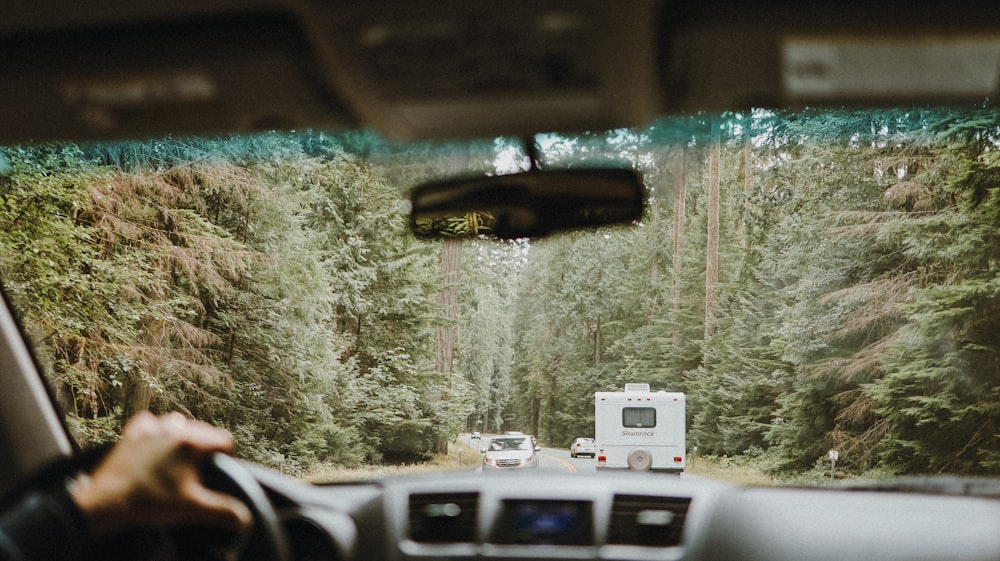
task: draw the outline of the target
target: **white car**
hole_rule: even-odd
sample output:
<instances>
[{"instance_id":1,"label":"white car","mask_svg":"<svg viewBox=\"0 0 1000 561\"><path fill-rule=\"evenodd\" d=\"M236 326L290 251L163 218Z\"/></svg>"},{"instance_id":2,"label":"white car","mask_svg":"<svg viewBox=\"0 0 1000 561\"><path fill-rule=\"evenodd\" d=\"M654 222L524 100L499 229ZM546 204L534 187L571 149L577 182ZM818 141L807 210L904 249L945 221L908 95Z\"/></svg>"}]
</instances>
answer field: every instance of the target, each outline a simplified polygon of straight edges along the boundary
<instances>
[{"instance_id":1,"label":"white car","mask_svg":"<svg viewBox=\"0 0 1000 561\"><path fill-rule=\"evenodd\" d=\"M539 465L537 452L541 450L528 435L520 436L505 436L492 438L489 443L480 449L483 454L482 463L482 471L490 471L521 469L537 469Z\"/></svg>"},{"instance_id":2,"label":"white car","mask_svg":"<svg viewBox=\"0 0 1000 561\"><path fill-rule=\"evenodd\" d=\"M596 455L596 446L594 438L580 437L574 440L570 447L570 454L572 458L576 458L580 456L588 456L593 459Z\"/></svg>"}]
</instances>

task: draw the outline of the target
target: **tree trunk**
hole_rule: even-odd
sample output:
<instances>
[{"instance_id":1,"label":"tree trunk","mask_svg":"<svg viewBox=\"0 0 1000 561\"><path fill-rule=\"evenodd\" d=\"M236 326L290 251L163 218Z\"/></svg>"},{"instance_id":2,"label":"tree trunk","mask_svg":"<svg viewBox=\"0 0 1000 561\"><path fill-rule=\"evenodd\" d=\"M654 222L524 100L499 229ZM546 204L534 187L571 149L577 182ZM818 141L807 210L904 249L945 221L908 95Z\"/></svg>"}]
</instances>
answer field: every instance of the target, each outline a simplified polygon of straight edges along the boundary
<instances>
[{"instance_id":1,"label":"tree trunk","mask_svg":"<svg viewBox=\"0 0 1000 561\"><path fill-rule=\"evenodd\" d=\"M125 384L125 398L123 406L123 414L125 420L143 411L149 410L154 396L149 380L145 379L139 369L133 369ZM141 327L143 346L150 349L160 346L162 341L167 338L163 323L152 319L143 320ZM159 359L151 357L145 361L148 372L148 376L154 380L158 378L159 366Z\"/></svg>"},{"instance_id":2,"label":"tree trunk","mask_svg":"<svg viewBox=\"0 0 1000 561\"><path fill-rule=\"evenodd\" d=\"M458 238L449 238L444 241L440 263L444 284L440 296L442 316L436 331L435 342L436 370L446 375L448 389L451 389L456 326L458 311L458 298L461 264L462 240Z\"/></svg>"},{"instance_id":3,"label":"tree trunk","mask_svg":"<svg viewBox=\"0 0 1000 561\"><path fill-rule=\"evenodd\" d=\"M152 399L152 391L148 382L141 377L137 372L126 381L125 394L125 399L123 405L123 418L128 419L143 411L149 410Z\"/></svg>"},{"instance_id":4,"label":"tree trunk","mask_svg":"<svg viewBox=\"0 0 1000 561\"><path fill-rule=\"evenodd\" d=\"M600 366L602 361L603 335L600 317L598 317L596 321L596 327L594 335L594 366Z\"/></svg>"},{"instance_id":5,"label":"tree trunk","mask_svg":"<svg viewBox=\"0 0 1000 561\"><path fill-rule=\"evenodd\" d=\"M713 138L710 150L709 167L709 198L708 202L706 262L705 311L704 333L707 340L712 334L712 322L718 306L719 258L719 225L720 203L720 178L721 144L717 130L713 130Z\"/></svg>"},{"instance_id":6,"label":"tree trunk","mask_svg":"<svg viewBox=\"0 0 1000 561\"><path fill-rule=\"evenodd\" d=\"M650 311L651 319L653 319L654 311L659 308L660 300L659 273L660 275L660 253L655 251L652 262L650 273L651 302ZM653 200L652 209L652 232L659 232L661 219L659 197Z\"/></svg>"},{"instance_id":7,"label":"tree trunk","mask_svg":"<svg viewBox=\"0 0 1000 561\"><path fill-rule=\"evenodd\" d=\"M740 220L740 232L744 254L745 256L751 247L748 219L751 210L750 195L752 190L753 176L753 157L752 148L749 138L744 142L743 151L743 166L744 170L743 183L743 213Z\"/></svg>"},{"instance_id":8,"label":"tree trunk","mask_svg":"<svg viewBox=\"0 0 1000 561\"><path fill-rule=\"evenodd\" d=\"M684 257L684 234L686 219L686 190L687 186L686 177L687 169L686 148L682 146L679 153L675 177L674 202L674 221L673 244L672 250L673 254L673 282L672 297L674 317L678 317L680 313L683 263ZM681 343L681 333L675 329L673 336L673 340L675 347Z\"/></svg>"}]
</instances>

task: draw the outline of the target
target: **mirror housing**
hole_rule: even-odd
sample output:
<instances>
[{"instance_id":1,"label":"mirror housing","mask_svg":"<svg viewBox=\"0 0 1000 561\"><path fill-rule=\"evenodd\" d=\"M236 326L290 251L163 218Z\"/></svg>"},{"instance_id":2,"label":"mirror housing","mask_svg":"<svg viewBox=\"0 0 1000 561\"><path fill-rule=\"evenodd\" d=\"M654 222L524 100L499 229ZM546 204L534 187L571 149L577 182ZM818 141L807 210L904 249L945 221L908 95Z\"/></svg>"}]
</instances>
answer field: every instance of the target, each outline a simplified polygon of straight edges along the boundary
<instances>
[{"instance_id":1,"label":"mirror housing","mask_svg":"<svg viewBox=\"0 0 1000 561\"><path fill-rule=\"evenodd\" d=\"M534 170L515 174L443 180L419 185L411 194L410 230L419 238L466 238L489 237L504 239L539 237L561 230L583 229L636 222L642 217L645 204L644 188L638 173L627 169L573 169L548 171Z\"/></svg>"}]
</instances>

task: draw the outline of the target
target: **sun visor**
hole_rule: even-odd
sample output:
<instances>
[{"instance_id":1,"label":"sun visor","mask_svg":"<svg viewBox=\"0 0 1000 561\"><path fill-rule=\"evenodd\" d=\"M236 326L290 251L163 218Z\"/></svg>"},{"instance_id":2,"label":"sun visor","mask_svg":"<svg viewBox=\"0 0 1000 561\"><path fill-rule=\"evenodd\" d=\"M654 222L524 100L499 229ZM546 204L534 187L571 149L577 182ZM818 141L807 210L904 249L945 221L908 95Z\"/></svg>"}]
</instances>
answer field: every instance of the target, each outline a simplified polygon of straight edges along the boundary
<instances>
[{"instance_id":1,"label":"sun visor","mask_svg":"<svg viewBox=\"0 0 1000 561\"><path fill-rule=\"evenodd\" d=\"M313 126L347 127L357 123L325 84L311 47L296 19L278 11L253 14L158 23L84 27L70 30L37 31L0 37L0 57L4 70L0 82L0 141L127 138L169 134L177 135L245 132Z\"/></svg>"}]
</instances>

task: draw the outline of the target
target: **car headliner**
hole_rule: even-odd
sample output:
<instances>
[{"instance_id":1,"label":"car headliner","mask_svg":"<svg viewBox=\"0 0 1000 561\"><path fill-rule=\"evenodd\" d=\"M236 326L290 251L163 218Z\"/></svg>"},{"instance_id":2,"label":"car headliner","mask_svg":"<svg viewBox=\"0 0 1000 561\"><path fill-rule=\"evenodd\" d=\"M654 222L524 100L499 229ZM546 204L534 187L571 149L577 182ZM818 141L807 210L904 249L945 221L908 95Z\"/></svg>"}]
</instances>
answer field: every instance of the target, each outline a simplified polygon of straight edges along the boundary
<instances>
[{"instance_id":1,"label":"car headliner","mask_svg":"<svg viewBox=\"0 0 1000 561\"><path fill-rule=\"evenodd\" d=\"M536 132L598 130L647 124L658 115L762 107L834 106L982 100L984 87L993 90L997 82L976 83L995 56L1000 16L990 3L950 3L944 11L937 2L820 3L816 2L703 2L579 0L572 3L526 0L491 3L450 0L355 2L316 0L163 0L86 3L13 0L0 23L0 49L5 73L0 78L0 143L55 139L79 140L244 132L275 129L371 127L390 137L435 138L531 134ZM876 66L866 54L878 52L882 62ZM944 69L954 73L947 81L938 78ZM866 87L845 90L847 81Z\"/></svg>"}]
</instances>

